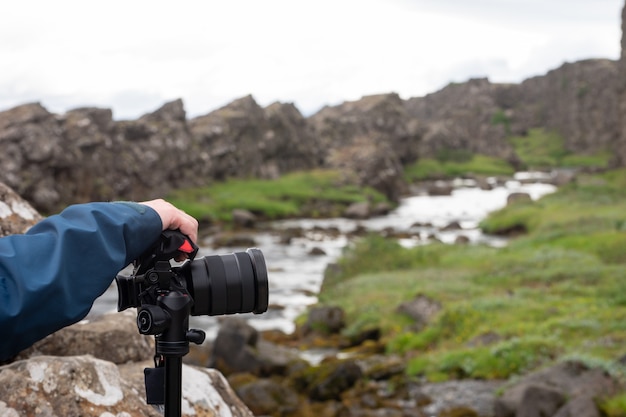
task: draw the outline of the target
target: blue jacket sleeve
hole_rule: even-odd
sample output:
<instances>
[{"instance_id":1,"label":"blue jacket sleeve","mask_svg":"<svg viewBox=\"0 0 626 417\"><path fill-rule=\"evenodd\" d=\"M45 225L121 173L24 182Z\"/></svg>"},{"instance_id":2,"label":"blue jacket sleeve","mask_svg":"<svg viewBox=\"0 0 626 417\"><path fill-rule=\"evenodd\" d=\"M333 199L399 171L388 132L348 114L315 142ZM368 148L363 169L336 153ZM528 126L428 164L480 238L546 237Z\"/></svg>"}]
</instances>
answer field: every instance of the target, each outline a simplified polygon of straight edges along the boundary
<instances>
[{"instance_id":1,"label":"blue jacket sleeve","mask_svg":"<svg viewBox=\"0 0 626 417\"><path fill-rule=\"evenodd\" d=\"M5 360L42 338L61 328L81 320L89 311L95 299L107 289L117 273L140 255L154 243L161 233L162 225L159 215L149 207L134 203L90 203L70 206L58 215L51 216L32 227L26 234L8 236L0 239L0 356L0 360Z\"/></svg>"}]
</instances>

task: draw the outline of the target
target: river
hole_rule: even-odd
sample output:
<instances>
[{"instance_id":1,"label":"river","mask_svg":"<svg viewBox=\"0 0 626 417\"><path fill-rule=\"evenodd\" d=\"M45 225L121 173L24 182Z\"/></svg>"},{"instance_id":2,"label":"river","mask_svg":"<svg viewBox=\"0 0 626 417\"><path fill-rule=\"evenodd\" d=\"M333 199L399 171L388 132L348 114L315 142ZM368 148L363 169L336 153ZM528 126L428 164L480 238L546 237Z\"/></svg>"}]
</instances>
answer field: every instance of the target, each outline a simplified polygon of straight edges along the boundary
<instances>
[{"instance_id":1,"label":"river","mask_svg":"<svg viewBox=\"0 0 626 417\"><path fill-rule=\"evenodd\" d=\"M373 231L393 230L397 232L409 232L412 237L400 239L400 243L407 246L425 244L433 238L452 245L461 234L472 244L481 243L496 246L506 245L506 239L483 235L478 228L479 222L489 213L505 206L510 193L526 192L535 200L556 190L555 186L542 182L526 182L532 175L528 173L519 173L510 180L496 184L489 190L481 189L472 181L455 181L453 193L444 196L414 195L402 199L398 207L387 215L364 220L353 220L344 218L326 219L300 219L271 222L264 231L252 234L257 247L261 249L265 257L269 275L270 307L266 313L259 315L248 314L242 315L258 330L279 329L288 333L294 331L294 320L310 305L316 302L326 266L336 260L349 240L349 233L358 228ZM116 310L117 300L117 291L114 283L106 293L95 302L89 317ZM208 339L214 337L218 327L216 317L201 316L190 318L190 326L206 330ZM213 248L213 241L208 237L200 243L200 256L246 250L242 247ZM295 228L303 230L301 236L290 240L288 244L282 242L280 230ZM446 226L456 222L461 227L446 231ZM340 232L331 234L322 231L331 229Z\"/></svg>"}]
</instances>

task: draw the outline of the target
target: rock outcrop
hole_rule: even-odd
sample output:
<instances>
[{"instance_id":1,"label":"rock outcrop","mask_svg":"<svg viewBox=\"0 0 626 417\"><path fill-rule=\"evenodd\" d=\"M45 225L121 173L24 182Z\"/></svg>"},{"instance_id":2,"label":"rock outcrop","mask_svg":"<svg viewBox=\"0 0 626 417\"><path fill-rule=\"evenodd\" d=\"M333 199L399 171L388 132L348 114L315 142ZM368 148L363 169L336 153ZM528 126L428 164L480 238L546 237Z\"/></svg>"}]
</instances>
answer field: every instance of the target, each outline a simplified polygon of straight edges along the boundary
<instances>
[{"instance_id":1,"label":"rock outcrop","mask_svg":"<svg viewBox=\"0 0 626 417\"><path fill-rule=\"evenodd\" d=\"M619 101L618 110L620 115L626 114L626 3L622 10L622 27L621 50L621 55L618 67L618 81L616 87L617 93L619 97ZM617 134L617 139L614 148L615 152L618 157L617 164L621 166L626 165L626 117L619 117L619 126Z\"/></svg>"},{"instance_id":2,"label":"rock outcrop","mask_svg":"<svg viewBox=\"0 0 626 417\"><path fill-rule=\"evenodd\" d=\"M492 84L486 79L472 79L465 83L451 84L439 91L420 98L412 98L406 101L406 108L411 117L422 122L426 128L422 138L418 145L418 152L420 156L434 157L453 150L462 150L507 159L513 159L513 150L510 144L505 140L508 133L505 125L492 122L495 114L509 110L515 101L515 86Z\"/></svg>"},{"instance_id":3,"label":"rock outcrop","mask_svg":"<svg viewBox=\"0 0 626 417\"><path fill-rule=\"evenodd\" d=\"M374 187L393 201L404 191L403 168L421 158L480 153L505 159L516 165L518 160L508 140L511 135L524 136L532 128L542 128L560 133L568 151L585 154L612 152L615 167L626 165L626 109L626 41L622 38L622 58L617 62L606 59L592 59L564 64L542 76L533 77L518 84L495 84L486 79L473 79L463 83L453 83L434 93L404 100L394 93L367 96L362 99L324 108L310 117L304 117L293 104L275 103L263 109L248 95L203 116L187 120L182 100L175 100L136 120L115 122L109 109L81 108L59 115L52 114L38 104L26 104L0 113L0 166L0 179L42 212L49 213L75 202L118 199L141 200L165 195L174 188L209 184L213 181L236 177L275 178L291 171L315 168L334 168L342 171L347 182Z\"/></svg>"},{"instance_id":4,"label":"rock outcrop","mask_svg":"<svg viewBox=\"0 0 626 417\"><path fill-rule=\"evenodd\" d=\"M200 117L190 120L189 127L197 146L209 155L209 173L211 178L221 180L233 177L248 177L275 178L284 173L295 170L308 169L318 166L318 155L319 149L305 119L292 104L275 103L264 109L259 106L250 95L237 100L222 108Z\"/></svg>"}]
</instances>

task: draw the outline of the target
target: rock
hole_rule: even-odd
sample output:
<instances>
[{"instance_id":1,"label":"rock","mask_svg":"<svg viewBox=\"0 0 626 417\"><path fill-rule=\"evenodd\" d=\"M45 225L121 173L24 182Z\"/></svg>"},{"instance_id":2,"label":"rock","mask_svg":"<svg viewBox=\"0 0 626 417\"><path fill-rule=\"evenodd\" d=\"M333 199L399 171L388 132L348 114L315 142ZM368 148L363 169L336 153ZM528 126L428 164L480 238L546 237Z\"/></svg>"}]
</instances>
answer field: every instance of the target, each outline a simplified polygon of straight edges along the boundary
<instances>
[{"instance_id":1,"label":"rock","mask_svg":"<svg viewBox=\"0 0 626 417\"><path fill-rule=\"evenodd\" d=\"M257 350L256 351L259 360L262 364L261 366L263 375L284 375L294 370L291 367L298 367L300 363L305 363L305 361L300 359L299 352L290 348L266 341L267 340L260 339L256 346Z\"/></svg>"},{"instance_id":2,"label":"rock","mask_svg":"<svg viewBox=\"0 0 626 417\"><path fill-rule=\"evenodd\" d=\"M107 415L160 416L161 414L145 403L142 365L133 364L131 380L125 378L115 364L88 356L61 357L41 356L16 362L0 367L0 412L4 415L44 415L101 417ZM227 408L234 417L252 417L252 413L237 397L221 375L215 371L199 369L183 366L183 392L182 411L184 415L204 415L211 416L220 415Z\"/></svg>"},{"instance_id":3,"label":"rock","mask_svg":"<svg viewBox=\"0 0 626 417\"><path fill-rule=\"evenodd\" d=\"M495 403L497 398L497 390L505 383L502 381L493 381L461 380L436 383L429 383L419 386L412 387L409 391L410 393L410 398L422 403L426 403L423 408L425 415L442 415L439 413L449 413L447 415L451 415L452 410L464 410L465 414L473 412L477 415L485 417L492 417ZM424 395L431 401L424 401Z\"/></svg>"},{"instance_id":4,"label":"rock","mask_svg":"<svg viewBox=\"0 0 626 417\"><path fill-rule=\"evenodd\" d=\"M13 234L20 234L24 233L32 226L42 219L41 215L27 202L17 195L11 188L0 182L0 237Z\"/></svg>"},{"instance_id":5,"label":"rock","mask_svg":"<svg viewBox=\"0 0 626 417\"><path fill-rule=\"evenodd\" d=\"M263 108L249 95L202 116L187 120L182 100L174 100L136 120L114 121L111 109L79 108L60 116L51 113L38 103L28 103L0 113L1 172L0 179L42 212L55 212L72 203L97 200L127 199L136 200L162 196L177 188L206 185L230 178L276 178L291 171L323 168L338 169L345 184L373 187L396 203L407 188L403 175L405 167L422 158L436 158L443 162L479 153L504 159L519 167L519 160L507 138L513 135L524 137L531 128L541 127L558 133L564 138L566 150L575 154L596 154L601 150L614 150L613 166L626 166L626 125L621 116L626 105L626 64L606 59L591 59L563 65L541 76L531 78L519 84L495 84L484 78L451 84L434 93L405 100L394 93L367 96L335 106L328 106L305 118L292 103L275 103ZM447 186L432 193L445 194L452 190ZM557 177L559 184L569 179Z\"/></svg>"},{"instance_id":6,"label":"rock","mask_svg":"<svg viewBox=\"0 0 626 417\"><path fill-rule=\"evenodd\" d=\"M462 230L462 228L459 222L457 221L453 221L449 223L440 230L445 231L453 231Z\"/></svg>"},{"instance_id":7,"label":"rock","mask_svg":"<svg viewBox=\"0 0 626 417\"><path fill-rule=\"evenodd\" d=\"M353 203L347 207L343 214L344 217L354 219L366 219L370 217L370 204L367 202L359 202Z\"/></svg>"},{"instance_id":8,"label":"rock","mask_svg":"<svg viewBox=\"0 0 626 417\"><path fill-rule=\"evenodd\" d=\"M304 230L300 227L291 227L286 229L282 229L278 232L279 234L279 242L282 244L290 244L293 239L303 237L304 235Z\"/></svg>"},{"instance_id":9,"label":"rock","mask_svg":"<svg viewBox=\"0 0 626 417\"><path fill-rule=\"evenodd\" d=\"M347 183L368 186L380 191L391 201L397 202L407 187L403 177L403 165L411 163L417 159L416 146L421 136L421 126L419 120L412 119L407 112L403 102L397 94L383 94L363 97L359 100L344 103L337 106L327 106L307 119L319 140L323 166L340 170L344 175Z\"/></svg>"},{"instance_id":10,"label":"rock","mask_svg":"<svg viewBox=\"0 0 626 417\"><path fill-rule=\"evenodd\" d=\"M117 368L114 364L88 356L68 357L61 358L41 356L27 360L15 362L0 368L0 396L9 408L13 408L21 415L33 415L38 414L72 416L70 415L99 416L105 412L116 414L124 412L136 414L140 409L148 416L158 416L157 412L147 408L142 398L121 379Z\"/></svg>"},{"instance_id":11,"label":"rock","mask_svg":"<svg viewBox=\"0 0 626 417\"><path fill-rule=\"evenodd\" d=\"M603 370L587 367L584 363L573 361L567 361L530 374L524 377L512 387L508 388L496 402L495 407L495 417L506 417L520 415L538 415L539 410L552 410L550 414L542 415L554 415L563 404L566 408L561 412L565 413L572 406L568 406L572 401L585 398L592 400L600 396L608 396L616 394L620 388L620 384Z\"/></svg>"},{"instance_id":12,"label":"rock","mask_svg":"<svg viewBox=\"0 0 626 417\"><path fill-rule=\"evenodd\" d=\"M550 416L554 415L557 411L566 401L566 397L562 391L541 385L530 385L524 390L519 407L516 412L516 417L533 417Z\"/></svg>"},{"instance_id":13,"label":"rock","mask_svg":"<svg viewBox=\"0 0 626 417\"><path fill-rule=\"evenodd\" d=\"M507 197L507 205L510 205L522 203L532 202L532 198L531 198L530 194L523 192L512 192L514 193L510 193Z\"/></svg>"},{"instance_id":14,"label":"rock","mask_svg":"<svg viewBox=\"0 0 626 417\"><path fill-rule=\"evenodd\" d=\"M254 228L257 219L255 215L248 210L240 209L234 209L232 213L233 222L236 227L247 228Z\"/></svg>"},{"instance_id":15,"label":"rock","mask_svg":"<svg viewBox=\"0 0 626 417\"><path fill-rule=\"evenodd\" d=\"M190 366L183 364L182 369L182 396L181 407L183 416L214 416L231 415L235 417L252 417L252 413L236 394L222 374L214 369ZM145 394L144 369L154 367L153 361L126 364L119 367L120 374L123 380L131 386L133 391L137 393L144 400Z\"/></svg>"},{"instance_id":16,"label":"rock","mask_svg":"<svg viewBox=\"0 0 626 417\"><path fill-rule=\"evenodd\" d=\"M36 343L31 347L20 353L19 358L27 358L41 355L60 356L71 356L88 355L117 364L142 361L154 358L154 343L153 338L139 334L136 322L136 313L133 309L118 313L104 314L92 320L84 320L60 330Z\"/></svg>"},{"instance_id":17,"label":"rock","mask_svg":"<svg viewBox=\"0 0 626 417\"><path fill-rule=\"evenodd\" d=\"M390 201L399 202L401 196L405 193L407 186L404 180L404 172L398 153L388 143L375 140L371 141L364 138L357 138L355 142L342 148L334 150L328 160L328 168L337 169L344 175L344 183L373 188L381 193Z\"/></svg>"},{"instance_id":18,"label":"rock","mask_svg":"<svg viewBox=\"0 0 626 417\"><path fill-rule=\"evenodd\" d=\"M304 334L308 334L314 332L327 335L339 333L345 325L345 314L342 308L334 306L317 306L310 309L306 322L303 329Z\"/></svg>"},{"instance_id":19,"label":"rock","mask_svg":"<svg viewBox=\"0 0 626 417\"><path fill-rule=\"evenodd\" d=\"M0 138L3 146L0 161L4 169L0 174L0 179L33 204L35 208L44 212L56 212L70 204L88 201L121 199L136 200L161 196L179 185L199 185L199 179L206 177L206 163L201 152L193 152L193 146L183 114L182 101L175 101L165 105L160 109L135 121L113 122L111 110L90 108L75 109L62 116L53 115L37 103L17 107L0 113Z\"/></svg>"},{"instance_id":20,"label":"rock","mask_svg":"<svg viewBox=\"0 0 626 417\"><path fill-rule=\"evenodd\" d=\"M555 186L560 187L570 183L576 180L577 173L575 170L557 169L559 170L554 170L551 174L550 182Z\"/></svg>"},{"instance_id":21,"label":"rock","mask_svg":"<svg viewBox=\"0 0 626 417\"><path fill-rule=\"evenodd\" d=\"M209 365L219 370L227 376L233 373L244 372L250 373L256 375L260 375L262 370L262 363L257 354L256 347L259 338L258 331L243 320L235 317L225 317L220 320L220 328L213 344L212 358Z\"/></svg>"},{"instance_id":22,"label":"rock","mask_svg":"<svg viewBox=\"0 0 626 417\"><path fill-rule=\"evenodd\" d=\"M427 96L408 99L406 103L406 111L412 117L422 122L423 130L421 139L417 144L417 152L421 157L440 158L459 150L507 159L513 155L513 149L506 140L507 130L505 125L492 122L494 115L512 107L521 94L515 86L490 83L487 78L471 79L464 83L451 83L442 89Z\"/></svg>"},{"instance_id":23,"label":"rock","mask_svg":"<svg viewBox=\"0 0 626 417\"><path fill-rule=\"evenodd\" d=\"M258 331L242 319L235 317L225 317L220 320L220 328L213 344L209 366L214 367L228 375L239 373L247 373L259 376L284 374L291 363L299 359L297 353L287 348L262 340Z\"/></svg>"},{"instance_id":24,"label":"rock","mask_svg":"<svg viewBox=\"0 0 626 417\"><path fill-rule=\"evenodd\" d=\"M373 208L371 210L371 215L374 216L384 216L390 213L393 209L392 205L386 202L381 202L376 204L375 204Z\"/></svg>"},{"instance_id":25,"label":"rock","mask_svg":"<svg viewBox=\"0 0 626 417\"><path fill-rule=\"evenodd\" d=\"M448 182L440 181L436 181L436 182L428 184L426 193L431 196L447 196L451 195L454 190L454 186Z\"/></svg>"},{"instance_id":26,"label":"rock","mask_svg":"<svg viewBox=\"0 0 626 417\"><path fill-rule=\"evenodd\" d=\"M322 248L318 247L313 247L308 253L313 256L325 256L326 254L326 253Z\"/></svg>"},{"instance_id":27,"label":"rock","mask_svg":"<svg viewBox=\"0 0 626 417\"><path fill-rule=\"evenodd\" d=\"M319 148L316 140L300 112L291 104L276 103L262 109L250 95L236 100L221 108L189 121L189 129L199 147L209 154L209 177L219 180L233 177L244 178L274 178L286 172L309 169L317 165Z\"/></svg>"},{"instance_id":28,"label":"rock","mask_svg":"<svg viewBox=\"0 0 626 417\"><path fill-rule=\"evenodd\" d=\"M593 399L586 397L578 397L568 402L556 412L553 417L601 417L601 414L597 407L596 403Z\"/></svg>"},{"instance_id":29,"label":"rock","mask_svg":"<svg viewBox=\"0 0 626 417\"><path fill-rule=\"evenodd\" d=\"M441 303L422 294L418 294L413 300L401 303L397 308L398 312L406 315L415 320L417 329L421 329L429 323L442 308Z\"/></svg>"},{"instance_id":30,"label":"rock","mask_svg":"<svg viewBox=\"0 0 626 417\"><path fill-rule=\"evenodd\" d=\"M253 381L236 387L236 392L241 399L255 415L277 415L281 416L298 411L299 405L298 394L294 391L277 382L267 379Z\"/></svg>"},{"instance_id":31,"label":"rock","mask_svg":"<svg viewBox=\"0 0 626 417\"><path fill-rule=\"evenodd\" d=\"M214 367L230 377L235 374L244 373L257 376L278 375L283 375L289 371L289 367L294 363L300 361L298 353L290 348L261 339L259 332L245 321L236 317L226 317L220 320L220 328L210 351L210 358L206 366Z\"/></svg>"},{"instance_id":32,"label":"rock","mask_svg":"<svg viewBox=\"0 0 626 417\"><path fill-rule=\"evenodd\" d=\"M460 235L456 237L454 242L455 244L460 245L468 244L471 242L470 238L464 235Z\"/></svg>"},{"instance_id":33,"label":"rock","mask_svg":"<svg viewBox=\"0 0 626 417\"><path fill-rule=\"evenodd\" d=\"M362 371L355 360L347 359L347 360L324 362L318 366L309 368L295 376L296 384L301 387L308 393L309 397L312 401L317 401L340 400L341 393L352 387L363 375Z\"/></svg>"},{"instance_id":34,"label":"rock","mask_svg":"<svg viewBox=\"0 0 626 417\"><path fill-rule=\"evenodd\" d=\"M359 366L361 367L364 377L375 380L387 380L397 375L402 375L406 369L406 362L401 357L394 355L372 355L358 360Z\"/></svg>"},{"instance_id":35,"label":"rock","mask_svg":"<svg viewBox=\"0 0 626 417\"><path fill-rule=\"evenodd\" d=\"M441 411L438 415L438 417L480 417L478 413L470 408L464 407L453 407Z\"/></svg>"}]
</instances>

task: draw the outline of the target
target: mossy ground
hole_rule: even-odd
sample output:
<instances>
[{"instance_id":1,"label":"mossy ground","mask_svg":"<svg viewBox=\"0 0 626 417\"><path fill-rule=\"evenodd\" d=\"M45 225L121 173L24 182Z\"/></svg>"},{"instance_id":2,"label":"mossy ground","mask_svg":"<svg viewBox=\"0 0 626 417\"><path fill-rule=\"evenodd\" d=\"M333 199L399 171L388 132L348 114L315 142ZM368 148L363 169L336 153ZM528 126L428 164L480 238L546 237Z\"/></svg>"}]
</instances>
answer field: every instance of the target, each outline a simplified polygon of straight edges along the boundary
<instances>
[{"instance_id":1,"label":"mossy ground","mask_svg":"<svg viewBox=\"0 0 626 417\"><path fill-rule=\"evenodd\" d=\"M341 175L338 171L328 170L315 170L311 171L290 173L274 180L248 179L233 179L223 182L217 182L207 187L181 189L172 193L168 198L174 204L201 221L229 224L232 220L233 209L246 209L264 219L275 219L295 217L328 217L339 216L349 204L362 201L381 202L386 200L384 196L372 189L359 187L342 181Z\"/></svg>"},{"instance_id":2,"label":"mossy ground","mask_svg":"<svg viewBox=\"0 0 626 417\"><path fill-rule=\"evenodd\" d=\"M489 232L520 223L528 233L513 240L505 247L430 245L406 249L393 241L374 236L361 240L346 250L337 272L325 281L320 298L322 304L343 306L347 313L347 333L354 333L370 327L381 327L388 352L405 354L408 374L425 376L433 381L454 378L508 378L565 358L579 358L623 377L625 368L616 361L626 352L626 192L626 169L598 175L581 175L577 181L536 202L514 205L495 213L483 222L483 228ZM411 300L419 293L440 302L443 308L429 325L420 331L411 330L411 320L396 311L400 303ZM622 397L611 399L612 415L626 415ZM480 343L485 335L494 336L488 346Z\"/></svg>"}]
</instances>

